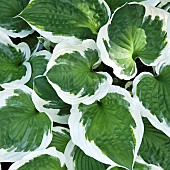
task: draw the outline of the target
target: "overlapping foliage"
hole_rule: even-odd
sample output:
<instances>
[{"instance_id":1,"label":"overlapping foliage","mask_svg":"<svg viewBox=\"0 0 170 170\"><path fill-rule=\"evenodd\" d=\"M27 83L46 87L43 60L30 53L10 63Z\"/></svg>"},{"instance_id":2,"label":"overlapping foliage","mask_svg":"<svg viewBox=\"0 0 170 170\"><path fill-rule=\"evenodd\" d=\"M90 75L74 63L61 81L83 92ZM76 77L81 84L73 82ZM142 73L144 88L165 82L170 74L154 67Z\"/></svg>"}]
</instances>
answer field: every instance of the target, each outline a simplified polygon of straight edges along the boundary
<instances>
[{"instance_id":1,"label":"overlapping foliage","mask_svg":"<svg viewBox=\"0 0 170 170\"><path fill-rule=\"evenodd\" d=\"M10 170L27 170L31 169L52 170L121 170L125 169L132 170L170 170L170 89L170 3L165 0L149 0L132 2L128 0L14 0L7 1L0 0L0 132L0 161L3 169L4 162L11 162Z\"/></svg>"}]
</instances>

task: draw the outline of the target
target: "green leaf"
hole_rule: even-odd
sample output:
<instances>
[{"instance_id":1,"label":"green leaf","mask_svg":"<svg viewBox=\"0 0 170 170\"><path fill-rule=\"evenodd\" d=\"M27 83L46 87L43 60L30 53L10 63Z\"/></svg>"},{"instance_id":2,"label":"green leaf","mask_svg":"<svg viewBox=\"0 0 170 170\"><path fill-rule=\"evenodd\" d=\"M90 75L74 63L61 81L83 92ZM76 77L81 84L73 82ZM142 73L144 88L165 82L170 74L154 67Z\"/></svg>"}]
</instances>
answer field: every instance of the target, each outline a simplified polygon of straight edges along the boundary
<instances>
[{"instance_id":1,"label":"green leaf","mask_svg":"<svg viewBox=\"0 0 170 170\"><path fill-rule=\"evenodd\" d=\"M134 80L133 91L134 94L142 104L144 107L143 116L148 118L151 123L157 128L161 130L170 137L170 114L169 116L170 110L169 102L170 92L169 88L170 80L170 66L168 65L161 69L159 75L155 76L149 73L142 73Z\"/></svg>"},{"instance_id":2,"label":"green leaf","mask_svg":"<svg viewBox=\"0 0 170 170\"><path fill-rule=\"evenodd\" d=\"M148 163L159 165L165 170L169 170L170 164L170 158L169 160L170 154L170 138L167 136L161 131L152 126L146 118L143 119L144 125L144 129L145 129L143 138L141 146L138 154Z\"/></svg>"},{"instance_id":3,"label":"green leaf","mask_svg":"<svg viewBox=\"0 0 170 170\"><path fill-rule=\"evenodd\" d=\"M4 0L1 0L0 3L0 30L1 30L9 35L13 37L25 37L29 34L32 33L32 29L31 28L23 19L16 17L17 15L21 13L22 10L26 7L29 2L29 0L12 0L8 1Z\"/></svg>"},{"instance_id":4,"label":"green leaf","mask_svg":"<svg viewBox=\"0 0 170 170\"><path fill-rule=\"evenodd\" d=\"M20 15L25 20L37 31L43 36L50 39L51 41L56 42L60 41L63 36L70 36L80 38L80 39L95 38L101 26L105 24L109 18L107 9L105 5L104 1L94 0L82 1L84 0L72 0L68 1L58 0L55 1L51 0L32 0L26 8Z\"/></svg>"},{"instance_id":5,"label":"green leaf","mask_svg":"<svg viewBox=\"0 0 170 170\"><path fill-rule=\"evenodd\" d=\"M13 152L20 154L20 152L26 152L33 151L37 149L43 149L47 147L51 141L51 121L48 116L44 113L39 113L36 109L31 99L31 89L25 86L20 86L20 89L15 89L11 90L7 89L1 92L0 107L0 120L1 124L0 129L0 156L5 150L7 154L9 153L13 154Z\"/></svg>"},{"instance_id":6,"label":"green leaf","mask_svg":"<svg viewBox=\"0 0 170 170\"><path fill-rule=\"evenodd\" d=\"M41 170L66 170L65 163L64 155L61 153L57 151L53 148L47 148L49 149L33 152L28 155L27 155L22 159L18 161L13 164L12 165L9 169L10 170L34 170L32 169Z\"/></svg>"},{"instance_id":7,"label":"green leaf","mask_svg":"<svg viewBox=\"0 0 170 170\"><path fill-rule=\"evenodd\" d=\"M70 134L74 143L82 149L85 153L93 158L106 164L113 165L119 165L127 168L131 170L133 165L134 158L135 158L141 142L142 138L143 130L143 126L140 114L140 110L136 108L133 104L135 101L131 98L129 93L125 90L119 87L115 86L111 86L109 91L107 95L103 99L95 101L93 104L87 105L84 104L74 105L71 110L71 115L69 119ZM136 135L140 132L140 136Z\"/></svg>"},{"instance_id":8,"label":"green leaf","mask_svg":"<svg viewBox=\"0 0 170 170\"><path fill-rule=\"evenodd\" d=\"M165 52L168 47L167 42L167 37L166 26L168 15L165 11L152 7L148 5L134 4L126 4L115 12L112 16L111 20L105 26L101 28L99 33L97 42L98 46L101 51L101 58L104 63L109 66L113 68L114 74L121 79L128 80L136 76L137 70L135 61L138 57L146 65L154 66L158 64L165 56Z\"/></svg>"},{"instance_id":9,"label":"green leaf","mask_svg":"<svg viewBox=\"0 0 170 170\"><path fill-rule=\"evenodd\" d=\"M70 113L70 110L71 106L63 102L63 101L57 94L51 85L50 85L45 76L39 76L34 79L34 90L32 94L32 99L34 103L36 108L41 112L45 112L50 115L53 120L54 121L60 123L64 123L64 124L68 122L68 117Z\"/></svg>"},{"instance_id":10,"label":"green leaf","mask_svg":"<svg viewBox=\"0 0 170 170\"><path fill-rule=\"evenodd\" d=\"M66 147L68 142L69 142L71 138L70 135L69 130L66 128L61 127L57 126L58 127L54 127L52 128L53 132L52 131L53 135L53 138L49 146L50 147L55 147L56 149L57 150L63 153L64 153Z\"/></svg>"},{"instance_id":11,"label":"green leaf","mask_svg":"<svg viewBox=\"0 0 170 170\"><path fill-rule=\"evenodd\" d=\"M65 148L65 152L64 154L66 158L66 165L69 170L74 170L72 169L77 170L106 170L107 167L108 166L98 161L93 158L88 156L79 148L72 143L72 141L70 141L67 145L66 150Z\"/></svg>"},{"instance_id":12,"label":"green leaf","mask_svg":"<svg viewBox=\"0 0 170 170\"><path fill-rule=\"evenodd\" d=\"M47 51L43 50L44 51L35 52L31 57L29 61L31 65L32 70L32 74L30 79L27 83L27 85L31 88L33 88L33 80L36 76L43 75L46 70L47 64L51 56L51 53Z\"/></svg>"},{"instance_id":13,"label":"green leaf","mask_svg":"<svg viewBox=\"0 0 170 170\"><path fill-rule=\"evenodd\" d=\"M103 96L107 94L107 90L112 81L112 79L108 73L100 72L95 72L94 69L100 64L100 60L98 52L94 41L90 40L82 41L82 44L76 45L70 47L70 44L59 44L54 48L53 56L48 65L47 70L47 76L50 83L54 88L63 101L70 104L78 102L84 102L89 103L95 100L95 98L99 96Z\"/></svg>"},{"instance_id":14,"label":"green leaf","mask_svg":"<svg viewBox=\"0 0 170 170\"><path fill-rule=\"evenodd\" d=\"M27 44L23 43L21 43L17 45L13 44L9 37L7 35L0 31L0 74L0 85L3 87L5 87L9 85L15 85L24 84L29 80L31 72L30 64L26 61L29 59L30 55L30 50Z\"/></svg>"}]
</instances>

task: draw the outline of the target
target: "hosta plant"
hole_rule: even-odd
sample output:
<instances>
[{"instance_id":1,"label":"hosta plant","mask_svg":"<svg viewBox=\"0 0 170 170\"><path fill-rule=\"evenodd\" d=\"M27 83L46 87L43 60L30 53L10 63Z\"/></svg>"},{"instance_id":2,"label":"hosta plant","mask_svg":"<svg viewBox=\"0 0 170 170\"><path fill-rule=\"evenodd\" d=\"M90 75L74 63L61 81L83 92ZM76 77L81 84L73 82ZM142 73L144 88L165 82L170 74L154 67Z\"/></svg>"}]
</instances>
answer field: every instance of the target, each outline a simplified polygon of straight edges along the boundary
<instances>
[{"instance_id":1,"label":"hosta plant","mask_svg":"<svg viewBox=\"0 0 170 170\"><path fill-rule=\"evenodd\" d=\"M166 0L136 0L136 2L129 0L8 0L10 1L0 0L0 161L2 170L68 170L170 170L170 164L170 35L170 2Z\"/></svg>"}]
</instances>

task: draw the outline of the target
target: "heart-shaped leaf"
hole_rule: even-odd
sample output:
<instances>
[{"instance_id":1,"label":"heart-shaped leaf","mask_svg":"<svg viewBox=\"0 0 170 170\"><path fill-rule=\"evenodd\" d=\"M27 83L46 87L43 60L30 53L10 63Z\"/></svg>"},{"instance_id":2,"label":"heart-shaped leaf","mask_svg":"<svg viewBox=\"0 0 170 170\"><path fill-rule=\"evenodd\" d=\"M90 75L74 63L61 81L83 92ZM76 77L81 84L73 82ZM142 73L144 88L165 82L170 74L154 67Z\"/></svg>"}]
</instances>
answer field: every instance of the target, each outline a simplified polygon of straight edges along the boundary
<instances>
[{"instance_id":1,"label":"heart-shaped leaf","mask_svg":"<svg viewBox=\"0 0 170 170\"><path fill-rule=\"evenodd\" d=\"M143 125L140 114L140 109L136 108L133 103L135 102L127 91L119 87L115 86L111 86L109 91L107 95L102 99L98 100L93 103L89 105L81 104L77 105L73 105L71 111L71 115L69 118L69 122L70 132L73 142L82 149L84 153L92 157L97 160L106 164L117 166L117 165L125 167L131 170L133 166L134 162L134 158L136 157L142 138L143 132Z\"/></svg>"},{"instance_id":2,"label":"heart-shaped leaf","mask_svg":"<svg viewBox=\"0 0 170 170\"><path fill-rule=\"evenodd\" d=\"M160 69L159 75L155 75L155 76L150 73L142 73L138 76L135 78L133 86L133 92L135 96L142 104L144 108L143 115L143 116L148 118L151 123L157 128L161 130L170 137L170 107L169 103L170 99L169 100L170 92L169 88L170 80L170 65L166 65L166 66Z\"/></svg>"},{"instance_id":3,"label":"heart-shaped leaf","mask_svg":"<svg viewBox=\"0 0 170 170\"><path fill-rule=\"evenodd\" d=\"M154 66L158 64L165 56L166 51L169 47L167 43L167 37L170 38L170 31L167 35L167 30L169 29L168 22L169 13L163 10L147 5L138 4L126 4L122 7L115 11L111 18L107 24L101 28L98 35L97 44L101 52L101 58L104 63L109 66L113 68L114 74L119 78L128 80L136 76L137 70L136 66L135 59L138 58L146 65Z\"/></svg>"},{"instance_id":4,"label":"heart-shaped leaf","mask_svg":"<svg viewBox=\"0 0 170 170\"><path fill-rule=\"evenodd\" d=\"M52 125L51 121L48 116L44 113L39 113L36 109L31 99L31 90L26 86L20 86L20 89L13 89L9 90L9 89L0 92L1 97L0 102L0 120L1 124L0 129L0 162L7 161L15 161L20 158L27 153L34 150L43 149L47 147L50 143L52 138L51 129L51 125Z\"/></svg>"},{"instance_id":5,"label":"heart-shaped leaf","mask_svg":"<svg viewBox=\"0 0 170 170\"><path fill-rule=\"evenodd\" d=\"M80 44L74 45L63 43L58 44L55 48L52 57L47 66L47 76L50 83L56 91L61 99L65 102L71 104L79 102L87 103L91 103L97 98L101 98L107 94L108 89L112 82L112 78L108 73L102 72L95 72L94 69L100 64L100 60L98 50L94 41L90 40L85 40Z\"/></svg>"},{"instance_id":6,"label":"heart-shaped leaf","mask_svg":"<svg viewBox=\"0 0 170 170\"><path fill-rule=\"evenodd\" d=\"M0 31L0 84L2 87L15 86L19 86L20 84L24 84L30 79L31 75L31 67L29 63L28 64L28 60L30 56L30 50L27 44L25 43L21 43L17 45L13 44L9 37L7 35Z\"/></svg>"}]
</instances>

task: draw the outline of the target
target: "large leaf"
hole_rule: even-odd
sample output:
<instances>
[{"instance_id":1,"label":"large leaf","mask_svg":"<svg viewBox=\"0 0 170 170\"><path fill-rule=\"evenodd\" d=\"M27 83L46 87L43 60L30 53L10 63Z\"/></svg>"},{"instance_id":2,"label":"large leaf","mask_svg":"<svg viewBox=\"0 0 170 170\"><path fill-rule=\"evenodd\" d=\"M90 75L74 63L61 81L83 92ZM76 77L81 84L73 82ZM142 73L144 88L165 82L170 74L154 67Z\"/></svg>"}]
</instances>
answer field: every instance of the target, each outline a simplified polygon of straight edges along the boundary
<instances>
[{"instance_id":1,"label":"large leaf","mask_svg":"<svg viewBox=\"0 0 170 170\"><path fill-rule=\"evenodd\" d=\"M29 63L26 61L29 59L30 55L30 50L27 44L25 43L21 43L17 45L13 44L9 37L7 35L0 31L0 84L2 87L6 87L11 85L15 86L13 85L17 86L21 84L25 84L29 79L31 75L31 67Z\"/></svg>"},{"instance_id":2,"label":"large leaf","mask_svg":"<svg viewBox=\"0 0 170 170\"><path fill-rule=\"evenodd\" d=\"M145 128L144 135L142 141L142 143L138 154L148 163L159 165L165 170L169 170L170 164L170 138L164 134L164 133L152 126L146 118L143 119L144 123L144 130Z\"/></svg>"},{"instance_id":3,"label":"large leaf","mask_svg":"<svg viewBox=\"0 0 170 170\"><path fill-rule=\"evenodd\" d=\"M74 45L64 43L58 44L55 48L51 59L48 64L47 69L47 76L51 85L52 85L58 94L61 99L67 103L72 104L78 102L91 103L97 98L101 98L106 95L110 84L112 83L112 79L108 73L100 72L95 72L94 69L100 64L100 60L96 45L93 40L86 40L81 43L82 44Z\"/></svg>"},{"instance_id":4,"label":"large leaf","mask_svg":"<svg viewBox=\"0 0 170 170\"><path fill-rule=\"evenodd\" d=\"M49 149L33 152L27 155L20 160L11 165L12 166L8 169L11 170L34 170L32 169L41 170L66 170L65 163L65 159L63 154L57 151L53 148L47 148Z\"/></svg>"},{"instance_id":5,"label":"large leaf","mask_svg":"<svg viewBox=\"0 0 170 170\"><path fill-rule=\"evenodd\" d=\"M26 8L20 15L23 18L37 31L42 35L47 38L54 42L59 42L62 38L66 39L70 36L79 38L83 39L90 38L95 38L101 26L102 26L108 21L109 15L107 10L106 3L102 0L90 0L86 1L82 0L72 0L68 1L58 0L32 0ZM67 36L66 38L62 36Z\"/></svg>"},{"instance_id":6,"label":"large leaf","mask_svg":"<svg viewBox=\"0 0 170 170\"><path fill-rule=\"evenodd\" d=\"M143 116L148 118L151 123L157 128L161 130L170 137L170 103L169 105L170 98L169 100L170 94L170 90L169 86L170 82L170 65L167 65L160 70L159 75L155 76L149 73L141 73L134 81L133 88L133 92L136 98L141 102L144 107Z\"/></svg>"},{"instance_id":7,"label":"large leaf","mask_svg":"<svg viewBox=\"0 0 170 170\"><path fill-rule=\"evenodd\" d=\"M57 126L52 128L53 134L53 138L49 146L50 147L55 147L56 149L57 150L63 153L64 153L66 147L71 138L70 135L69 130L66 128L61 127Z\"/></svg>"},{"instance_id":8,"label":"large leaf","mask_svg":"<svg viewBox=\"0 0 170 170\"><path fill-rule=\"evenodd\" d=\"M71 106L65 103L57 94L51 85L50 85L45 76L39 76L34 79L34 86L33 88L34 90L32 94L32 99L34 103L36 108L41 112L45 112L50 115L53 120L53 121L64 124L68 122L68 117L70 114L70 110Z\"/></svg>"},{"instance_id":9,"label":"large leaf","mask_svg":"<svg viewBox=\"0 0 170 170\"><path fill-rule=\"evenodd\" d=\"M52 136L51 131L51 121L48 116L44 113L39 113L36 109L31 99L31 89L25 86L20 86L20 89L6 90L0 92L1 97L0 102L0 120L1 124L0 129L0 161L14 161L21 158L19 156L26 154L23 152L35 151L33 150L43 149L47 147L51 141Z\"/></svg>"},{"instance_id":10,"label":"large leaf","mask_svg":"<svg viewBox=\"0 0 170 170\"><path fill-rule=\"evenodd\" d=\"M64 154L66 158L66 165L69 170L106 170L107 167L108 166L98 161L93 158L88 156L79 148L72 143L72 141L70 141L67 145L66 150L65 148L65 152Z\"/></svg>"},{"instance_id":11,"label":"large leaf","mask_svg":"<svg viewBox=\"0 0 170 170\"><path fill-rule=\"evenodd\" d=\"M73 142L82 149L85 153L93 158L106 164L113 165L119 165L127 168L132 170L133 164L142 139L143 131L143 126L140 114L140 109L136 108L137 103L131 98L129 93L125 90L119 87L115 86L111 86L109 91L107 95L102 99L98 100L93 103L89 105L81 104L77 105L73 105L69 119L70 132Z\"/></svg>"},{"instance_id":12,"label":"large leaf","mask_svg":"<svg viewBox=\"0 0 170 170\"><path fill-rule=\"evenodd\" d=\"M43 75L46 70L47 64L51 56L51 53L47 51L43 50L44 51L41 51L33 53L33 54L30 59L29 61L31 65L32 71L31 77L29 81L28 80L27 85L31 88L33 88L33 80L36 76Z\"/></svg>"},{"instance_id":13,"label":"large leaf","mask_svg":"<svg viewBox=\"0 0 170 170\"><path fill-rule=\"evenodd\" d=\"M29 0L12 0L8 1L4 0L1 0L0 3L0 30L1 30L9 35L13 37L24 37L33 32L31 28L23 19L16 17L27 5L29 2Z\"/></svg>"},{"instance_id":14,"label":"large leaf","mask_svg":"<svg viewBox=\"0 0 170 170\"><path fill-rule=\"evenodd\" d=\"M126 79L128 80L132 78L136 75L137 71L135 60L139 57L145 65L155 66L165 57L165 53L168 48L167 41L167 32L168 27L167 20L170 15L165 11L148 5L136 4L126 4L115 12L112 16L111 20L107 24L101 28L99 33L97 42L98 46L101 51L101 57L103 62L107 65L113 68L114 74L121 79Z\"/></svg>"}]
</instances>

